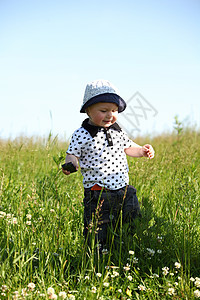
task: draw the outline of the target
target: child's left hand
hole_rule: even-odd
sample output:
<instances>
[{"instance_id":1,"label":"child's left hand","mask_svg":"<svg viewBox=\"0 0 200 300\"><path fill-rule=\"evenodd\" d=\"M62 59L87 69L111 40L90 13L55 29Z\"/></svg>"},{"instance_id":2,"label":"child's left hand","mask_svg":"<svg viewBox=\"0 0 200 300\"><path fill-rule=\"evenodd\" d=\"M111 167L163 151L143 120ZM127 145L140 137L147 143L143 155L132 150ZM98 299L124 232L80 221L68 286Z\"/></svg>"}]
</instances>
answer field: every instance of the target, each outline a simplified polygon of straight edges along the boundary
<instances>
[{"instance_id":1,"label":"child's left hand","mask_svg":"<svg viewBox=\"0 0 200 300\"><path fill-rule=\"evenodd\" d=\"M150 159L152 159L154 156L155 151L154 150L152 146L148 144L144 145L142 148L143 156L148 157Z\"/></svg>"}]
</instances>

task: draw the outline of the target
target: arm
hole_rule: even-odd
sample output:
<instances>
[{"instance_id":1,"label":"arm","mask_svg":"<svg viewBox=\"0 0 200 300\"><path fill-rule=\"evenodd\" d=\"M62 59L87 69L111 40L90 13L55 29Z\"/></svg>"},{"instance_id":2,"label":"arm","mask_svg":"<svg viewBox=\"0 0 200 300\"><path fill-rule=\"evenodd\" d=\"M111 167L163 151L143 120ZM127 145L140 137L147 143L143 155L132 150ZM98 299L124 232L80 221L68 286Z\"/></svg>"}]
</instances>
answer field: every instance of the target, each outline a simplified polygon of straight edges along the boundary
<instances>
[{"instance_id":1,"label":"arm","mask_svg":"<svg viewBox=\"0 0 200 300\"><path fill-rule=\"evenodd\" d=\"M76 168L77 171L79 167L78 162L78 157L75 156L71 154L67 154L65 159L65 163L67 163L72 162L73 164ZM69 175L70 173L69 171L65 170L62 168L62 172L66 175Z\"/></svg>"},{"instance_id":2,"label":"arm","mask_svg":"<svg viewBox=\"0 0 200 300\"><path fill-rule=\"evenodd\" d=\"M153 147L151 145L147 144L143 146L140 146L136 144L134 144L134 146L127 148L124 150L126 154L127 155L133 157L147 157L151 159L154 157L154 152L155 154Z\"/></svg>"}]
</instances>

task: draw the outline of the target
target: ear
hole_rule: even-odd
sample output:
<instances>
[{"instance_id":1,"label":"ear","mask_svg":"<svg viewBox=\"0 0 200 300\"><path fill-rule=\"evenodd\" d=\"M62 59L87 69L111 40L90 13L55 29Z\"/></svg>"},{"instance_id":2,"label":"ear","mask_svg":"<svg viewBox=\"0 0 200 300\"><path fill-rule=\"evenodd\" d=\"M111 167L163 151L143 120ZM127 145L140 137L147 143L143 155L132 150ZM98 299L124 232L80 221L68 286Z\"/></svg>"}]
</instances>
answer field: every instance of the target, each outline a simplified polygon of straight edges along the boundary
<instances>
[{"instance_id":1,"label":"ear","mask_svg":"<svg viewBox=\"0 0 200 300\"><path fill-rule=\"evenodd\" d=\"M85 111L90 118L89 112L89 108L86 108Z\"/></svg>"}]
</instances>

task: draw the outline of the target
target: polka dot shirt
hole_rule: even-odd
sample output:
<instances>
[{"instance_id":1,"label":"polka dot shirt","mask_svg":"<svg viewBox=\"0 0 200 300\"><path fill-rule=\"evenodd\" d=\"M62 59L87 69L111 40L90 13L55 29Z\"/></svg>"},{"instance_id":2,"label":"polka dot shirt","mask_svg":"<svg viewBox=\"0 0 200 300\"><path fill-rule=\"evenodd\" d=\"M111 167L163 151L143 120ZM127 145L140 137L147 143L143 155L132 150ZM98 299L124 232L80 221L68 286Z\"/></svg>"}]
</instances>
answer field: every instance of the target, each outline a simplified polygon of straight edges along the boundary
<instances>
[{"instance_id":1,"label":"polka dot shirt","mask_svg":"<svg viewBox=\"0 0 200 300\"><path fill-rule=\"evenodd\" d=\"M82 126L73 133L70 144L67 151L68 154L72 154L79 158L79 162L83 179L83 184L85 188L89 188L96 184L114 191L127 185L129 181L128 170L128 166L126 156L124 149L133 146L133 141L129 139L126 133L121 129L117 123L114 124L107 129L88 124L89 119L87 119L83 122Z\"/></svg>"}]
</instances>

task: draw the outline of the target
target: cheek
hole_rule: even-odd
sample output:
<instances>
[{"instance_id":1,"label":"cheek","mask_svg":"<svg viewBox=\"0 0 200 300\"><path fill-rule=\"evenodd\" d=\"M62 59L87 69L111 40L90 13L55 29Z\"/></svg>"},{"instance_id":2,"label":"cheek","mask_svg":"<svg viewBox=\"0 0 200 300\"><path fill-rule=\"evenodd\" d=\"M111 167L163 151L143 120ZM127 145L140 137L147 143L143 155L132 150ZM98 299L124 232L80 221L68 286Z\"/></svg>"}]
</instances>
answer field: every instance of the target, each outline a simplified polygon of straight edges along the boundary
<instances>
[{"instance_id":1,"label":"cheek","mask_svg":"<svg viewBox=\"0 0 200 300\"><path fill-rule=\"evenodd\" d=\"M97 120L101 120L105 117L104 116L101 112L98 112L95 117L96 117Z\"/></svg>"}]
</instances>

